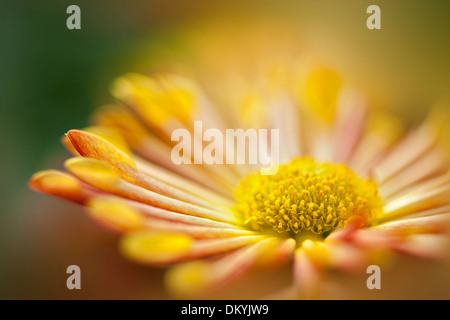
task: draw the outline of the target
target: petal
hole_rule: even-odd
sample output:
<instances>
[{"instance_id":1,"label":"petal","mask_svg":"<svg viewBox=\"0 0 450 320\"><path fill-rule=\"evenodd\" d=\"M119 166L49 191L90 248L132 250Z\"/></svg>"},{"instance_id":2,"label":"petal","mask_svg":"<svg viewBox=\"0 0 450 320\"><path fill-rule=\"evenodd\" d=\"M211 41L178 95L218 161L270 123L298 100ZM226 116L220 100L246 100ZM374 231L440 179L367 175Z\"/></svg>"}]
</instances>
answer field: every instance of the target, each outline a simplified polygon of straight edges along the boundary
<instances>
[{"instance_id":1,"label":"petal","mask_svg":"<svg viewBox=\"0 0 450 320\"><path fill-rule=\"evenodd\" d=\"M73 130L67 134L74 146L79 152L83 156L90 158L99 160L109 164L124 180L152 191L169 196L173 198L196 204L201 206L213 208L214 205L198 196L179 189L164 182L143 174L138 171L134 162L126 153L105 139L95 134L83 131ZM113 139L121 141L117 137ZM97 128L96 131L102 131ZM119 145L123 145L122 141Z\"/></svg>"},{"instance_id":2,"label":"petal","mask_svg":"<svg viewBox=\"0 0 450 320\"><path fill-rule=\"evenodd\" d=\"M127 234L122 240L120 246L124 255L133 260L145 263L158 265L168 263L182 258L187 255L193 244L193 240L188 236L175 233L165 233L146 231L140 231Z\"/></svg>"},{"instance_id":3,"label":"petal","mask_svg":"<svg viewBox=\"0 0 450 320\"><path fill-rule=\"evenodd\" d=\"M123 175L127 175L130 167L131 168L137 169L132 159L124 152L106 140L94 134L88 132L77 130L71 130L66 134L75 148L82 156L103 161L118 169Z\"/></svg>"},{"instance_id":4,"label":"petal","mask_svg":"<svg viewBox=\"0 0 450 320\"><path fill-rule=\"evenodd\" d=\"M435 207L449 203L450 195L450 185L443 185L443 186L421 192L421 189L414 190L409 193L400 196L386 203L383 209L383 213L380 217L380 221L388 221L410 214L416 213Z\"/></svg>"},{"instance_id":5,"label":"petal","mask_svg":"<svg viewBox=\"0 0 450 320\"><path fill-rule=\"evenodd\" d=\"M231 224L213 220L171 211L157 207L152 206L139 202L119 197L112 195L103 195L96 198L102 201L120 202L125 204L138 211L143 215L152 218L160 219L188 224L211 227L217 228L232 229L239 229L236 225Z\"/></svg>"},{"instance_id":6,"label":"petal","mask_svg":"<svg viewBox=\"0 0 450 320\"><path fill-rule=\"evenodd\" d=\"M377 164L373 171L373 176L378 184L382 184L399 172L411 164L420 157L432 147L435 145L441 132L441 124L437 124L434 117L430 116L430 118L419 128L413 132L393 149L379 164Z\"/></svg>"},{"instance_id":7,"label":"petal","mask_svg":"<svg viewBox=\"0 0 450 320\"><path fill-rule=\"evenodd\" d=\"M354 245L350 243L338 242L332 242L334 243L327 244L328 248L328 259L329 265L333 268L344 271L351 272L360 272L363 268L367 266L369 262L369 252Z\"/></svg>"},{"instance_id":8,"label":"petal","mask_svg":"<svg viewBox=\"0 0 450 320\"><path fill-rule=\"evenodd\" d=\"M121 232L131 231L145 228L151 230L170 233L179 233L188 235L194 238L199 238L203 239L210 238L220 238L247 235L251 235L255 232L233 228L215 227L198 225L185 223L178 221L154 218L150 217L139 211L132 206L123 201L104 196L102 197L96 197L90 200L87 204L89 208L90 215L101 224Z\"/></svg>"},{"instance_id":9,"label":"petal","mask_svg":"<svg viewBox=\"0 0 450 320\"><path fill-rule=\"evenodd\" d=\"M295 251L294 258L294 285L296 289L298 297L302 298L311 299L317 298L319 294L320 288L320 283L322 279L322 272L312 261L303 248L300 248Z\"/></svg>"},{"instance_id":10,"label":"petal","mask_svg":"<svg viewBox=\"0 0 450 320\"><path fill-rule=\"evenodd\" d=\"M83 184L82 182L71 175L55 170L48 170L44 171L41 171L33 175L29 183L32 189L60 197L79 203L84 203L87 199L95 194L95 191L91 188L87 188L87 185Z\"/></svg>"},{"instance_id":11,"label":"petal","mask_svg":"<svg viewBox=\"0 0 450 320\"><path fill-rule=\"evenodd\" d=\"M115 171L104 163L95 159L83 158L73 158L66 161L65 165L67 169L81 180L101 190L137 201L178 212L192 215L221 221L232 222L236 222L236 219L232 213L224 213L219 211L201 207L193 204L170 198L143 188L137 186L123 180L119 176Z\"/></svg>"},{"instance_id":12,"label":"petal","mask_svg":"<svg viewBox=\"0 0 450 320\"><path fill-rule=\"evenodd\" d=\"M178 295L188 296L203 294L219 290L231 282L235 280L256 263L258 257L265 254L267 247L267 243L271 242L271 239L266 239L252 245L247 246L227 254L220 258L212 261L196 261L177 265L171 268L166 274L165 281L168 288L171 292Z\"/></svg>"},{"instance_id":13,"label":"petal","mask_svg":"<svg viewBox=\"0 0 450 320\"><path fill-rule=\"evenodd\" d=\"M440 149L434 148L427 152L412 164L401 171L379 187L380 196L384 199L389 198L407 188L412 188L420 182L430 178L435 177L446 172L448 169L448 163Z\"/></svg>"},{"instance_id":14,"label":"petal","mask_svg":"<svg viewBox=\"0 0 450 320\"><path fill-rule=\"evenodd\" d=\"M404 131L403 125L401 120L387 113L378 111L376 112L372 111L365 133L359 142L356 149L349 162L351 168L357 172L363 177L367 177L372 168L385 156L387 151L401 137Z\"/></svg>"},{"instance_id":15,"label":"petal","mask_svg":"<svg viewBox=\"0 0 450 320\"><path fill-rule=\"evenodd\" d=\"M87 204L90 216L99 223L104 226L120 232L124 232L142 229L144 226L144 220L143 216L129 206L117 201L114 202L110 201L102 201L102 199L97 197L90 200Z\"/></svg>"},{"instance_id":16,"label":"petal","mask_svg":"<svg viewBox=\"0 0 450 320\"><path fill-rule=\"evenodd\" d=\"M449 229L450 216L450 212L446 214L441 214L430 216L414 218L406 218L401 220L393 221L378 225L370 228L374 230L394 232L397 234L405 234L428 233L441 233Z\"/></svg>"},{"instance_id":17,"label":"petal","mask_svg":"<svg viewBox=\"0 0 450 320\"><path fill-rule=\"evenodd\" d=\"M354 92L347 90L342 93L338 101L338 112L334 129L334 133L332 137L333 141L333 161L336 163L345 163L349 160L361 138L364 126L366 121L367 113L365 102L362 97Z\"/></svg>"},{"instance_id":18,"label":"petal","mask_svg":"<svg viewBox=\"0 0 450 320\"><path fill-rule=\"evenodd\" d=\"M147 264L167 264L192 259L200 258L217 255L222 253L229 252L264 239L262 236L243 236L220 239L208 239L196 240L186 235L175 233L157 232L149 230L139 231L127 234L122 238L121 245L121 250L125 256L135 261Z\"/></svg>"},{"instance_id":19,"label":"petal","mask_svg":"<svg viewBox=\"0 0 450 320\"><path fill-rule=\"evenodd\" d=\"M419 258L430 259L440 259L444 258L447 254L449 246L448 238L446 235L426 234L416 234L408 237L402 241L397 243L394 248L399 252L406 254L415 256Z\"/></svg>"}]
</instances>

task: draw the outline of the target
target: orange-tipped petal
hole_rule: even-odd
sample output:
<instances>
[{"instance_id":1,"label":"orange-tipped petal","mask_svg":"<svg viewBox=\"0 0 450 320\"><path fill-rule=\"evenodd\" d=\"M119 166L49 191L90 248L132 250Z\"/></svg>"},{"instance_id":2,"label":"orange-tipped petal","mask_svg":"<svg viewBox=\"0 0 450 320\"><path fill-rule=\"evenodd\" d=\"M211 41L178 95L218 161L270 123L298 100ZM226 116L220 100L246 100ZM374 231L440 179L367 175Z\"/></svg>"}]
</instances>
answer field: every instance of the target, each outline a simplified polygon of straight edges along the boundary
<instances>
[{"instance_id":1,"label":"orange-tipped petal","mask_svg":"<svg viewBox=\"0 0 450 320\"><path fill-rule=\"evenodd\" d=\"M91 190L87 190L86 186L82 185L81 181L70 175L56 170L47 170L45 171L41 171L33 175L29 183L31 188L38 191L64 198L79 203L83 203L95 193Z\"/></svg>"},{"instance_id":2,"label":"orange-tipped petal","mask_svg":"<svg viewBox=\"0 0 450 320\"><path fill-rule=\"evenodd\" d=\"M216 220L235 223L236 219L231 212L223 212L198 206L193 204L170 198L165 196L140 187L125 181L120 178L116 171L103 162L94 159L86 158L72 158L65 162L66 168L73 174L83 181L101 190L106 191L124 197L178 212Z\"/></svg>"},{"instance_id":3,"label":"orange-tipped petal","mask_svg":"<svg viewBox=\"0 0 450 320\"><path fill-rule=\"evenodd\" d=\"M107 163L114 168L118 169L122 176L129 174L130 168L137 169L132 159L124 152L105 139L95 134L79 130L71 130L66 134L75 148L82 156L99 160Z\"/></svg>"},{"instance_id":4,"label":"orange-tipped petal","mask_svg":"<svg viewBox=\"0 0 450 320\"><path fill-rule=\"evenodd\" d=\"M120 134L115 131L102 127L92 127L88 129L96 132L96 134L85 131L71 130L67 135L74 146L82 156L102 161L110 165L124 180L142 187L170 197L202 206L207 207L215 207L211 203L200 196L179 189L164 182L143 174L138 171L134 162L123 150L128 149Z\"/></svg>"}]
</instances>

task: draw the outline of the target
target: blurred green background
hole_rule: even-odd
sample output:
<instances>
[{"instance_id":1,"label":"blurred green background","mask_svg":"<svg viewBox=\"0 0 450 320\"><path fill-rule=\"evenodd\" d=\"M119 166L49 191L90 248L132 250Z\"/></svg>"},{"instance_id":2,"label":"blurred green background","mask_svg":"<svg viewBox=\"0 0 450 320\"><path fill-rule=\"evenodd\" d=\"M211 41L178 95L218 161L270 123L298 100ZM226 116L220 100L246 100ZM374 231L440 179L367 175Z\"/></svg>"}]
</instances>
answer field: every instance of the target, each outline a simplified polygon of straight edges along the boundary
<instances>
[{"instance_id":1,"label":"blurred green background","mask_svg":"<svg viewBox=\"0 0 450 320\"><path fill-rule=\"evenodd\" d=\"M108 93L109 82L115 77L129 71L141 71L157 57L189 61L190 49L186 33L201 35L219 26L228 31L230 37L255 21L264 26L261 32L288 30L293 34L290 41L297 41L313 57L338 69L345 79L362 91L373 105L390 110L410 122L419 122L438 99L447 98L450 91L450 2L446 1L329 0L287 1L166 1L72 1L54 0L26 1L2 2L0 13L0 121L1 165L0 202L1 298L119 298L160 297L160 271L150 271L123 261L115 252L116 236L100 230L83 216L79 208L49 197L33 193L27 186L28 179L36 171L50 167L61 167L65 152L58 142L61 135L69 129L87 126L90 112L98 106L112 101ZM107 276L122 277L121 283L104 287L109 278L105 275L102 282L92 274L92 291L76 296L65 289L65 267L71 262L65 254L80 260L97 270L112 263L118 265ZM381 7L382 29L373 31L366 29L366 9L372 3ZM81 30L67 30L66 25L66 7L76 3L81 9ZM97 254L104 263L99 265L88 260ZM123 275L132 272L141 283L137 286L132 276ZM157 293L150 293L149 281ZM98 248L106 249L101 254Z\"/></svg>"}]
</instances>

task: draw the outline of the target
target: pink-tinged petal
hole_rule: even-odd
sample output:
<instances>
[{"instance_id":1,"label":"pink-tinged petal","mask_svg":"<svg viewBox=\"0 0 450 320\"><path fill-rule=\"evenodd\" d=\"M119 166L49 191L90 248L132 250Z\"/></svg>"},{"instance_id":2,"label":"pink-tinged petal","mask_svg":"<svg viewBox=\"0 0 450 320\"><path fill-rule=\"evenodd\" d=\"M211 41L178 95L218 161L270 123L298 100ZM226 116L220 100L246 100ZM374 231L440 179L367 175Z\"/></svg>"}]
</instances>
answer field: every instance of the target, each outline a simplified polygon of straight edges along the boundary
<instances>
[{"instance_id":1,"label":"pink-tinged petal","mask_svg":"<svg viewBox=\"0 0 450 320\"><path fill-rule=\"evenodd\" d=\"M41 171L33 175L29 183L30 187L34 190L49 194L82 204L90 197L97 193L90 187L71 175L55 170L47 170L45 171Z\"/></svg>"},{"instance_id":2,"label":"pink-tinged petal","mask_svg":"<svg viewBox=\"0 0 450 320\"><path fill-rule=\"evenodd\" d=\"M410 165L436 144L436 143L441 132L441 127L435 123L434 119L430 117L422 126L413 132L405 139L400 143L374 168L373 173L375 180L378 184L382 184L399 172Z\"/></svg>"},{"instance_id":3,"label":"pink-tinged petal","mask_svg":"<svg viewBox=\"0 0 450 320\"><path fill-rule=\"evenodd\" d=\"M443 185L443 186L421 192L418 190L398 197L386 203L383 209L383 213L380 217L380 221L389 221L404 216L420 212L439 206L447 204L450 202L450 185Z\"/></svg>"},{"instance_id":4,"label":"pink-tinged petal","mask_svg":"<svg viewBox=\"0 0 450 320\"><path fill-rule=\"evenodd\" d=\"M270 238L242 248L227 254L218 259L211 261L204 260L191 262L174 266L167 272L165 280L167 287L172 293L183 296L189 296L202 295L217 291L234 281L257 262L258 257L265 255L268 248L267 243L271 242L273 238Z\"/></svg>"},{"instance_id":5,"label":"pink-tinged petal","mask_svg":"<svg viewBox=\"0 0 450 320\"><path fill-rule=\"evenodd\" d=\"M433 190L439 189L439 188L450 184L450 171L445 172L445 173L425 180L415 185L407 187L399 193L395 195L390 199L385 200L386 205L387 204L400 198L403 198L410 195L413 199L416 195L420 195L424 193L429 192Z\"/></svg>"},{"instance_id":6,"label":"pink-tinged petal","mask_svg":"<svg viewBox=\"0 0 450 320\"><path fill-rule=\"evenodd\" d=\"M450 204L445 204L447 205L443 205L428 209L422 211L418 211L418 212L407 216L408 219L413 218L425 217L438 215L443 214L449 214L450 212Z\"/></svg>"},{"instance_id":7,"label":"pink-tinged petal","mask_svg":"<svg viewBox=\"0 0 450 320\"><path fill-rule=\"evenodd\" d=\"M428 179L445 173L448 169L448 163L441 151L436 148L433 148L422 156L416 161L383 184L379 188L380 195L384 200L391 197L405 189L413 187L417 184Z\"/></svg>"},{"instance_id":8,"label":"pink-tinged petal","mask_svg":"<svg viewBox=\"0 0 450 320\"><path fill-rule=\"evenodd\" d=\"M423 217L413 218L407 218L400 220L393 221L385 223L375 226L371 228L372 230L394 232L401 235L404 234L427 233L440 233L444 232L449 229L450 225L450 212L445 214L441 214Z\"/></svg>"},{"instance_id":9,"label":"pink-tinged petal","mask_svg":"<svg viewBox=\"0 0 450 320\"><path fill-rule=\"evenodd\" d=\"M301 126L299 111L285 92L280 91L278 94L273 97L267 102L268 108L269 121L271 129L279 130L279 140L278 144L279 154L279 161L282 163L288 162L301 154L301 143L300 124Z\"/></svg>"},{"instance_id":10,"label":"pink-tinged petal","mask_svg":"<svg viewBox=\"0 0 450 320\"><path fill-rule=\"evenodd\" d=\"M294 258L294 264L293 268L294 276L294 286L296 290L298 298L312 299L317 298L319 294L320 288L320 283L322 279L322 275L323 271L314 264L311 259L306 253L304 249L300 248L295 251Z\"/></svg>"},{"instance_id":11,"label":"pink-tinged petal","mask_svg":"<svg viewBox=\"0 0 450 320\"><path fill-rule=\"evenodd\" d=\"M368 265L369 261L369 252L366 251L350 243L344 243L334 242L329 244L328 245L328 259L330 267L340 270L348 272L358 272Z\"/></svg>"},{"instance_id":12,"label":"pink-tinged petal","mask_svg":"<svg viewBox=\"0 0 450 320\"><path fill-rule=\"evenodd\" d=\"M126 234L122 239L121 244L121 250L125 256L135 261L146 264L159 265L165 265L177 262L213 256L232 251L262 240L266 237L260 236L243 236L219 239L194 239L187 235L178 233L172 233L144 230Z\"/></svg>"},{"instance_id":13,"label":"pink-tinged petal","mask_svg":"<svg viewBox=\"0 0 450 320\"><path fill-rule=\"evenodd\" d=\"M367 117L367 111L365 103L362 97L355 93L350 91L344 91L341 95L338 101L338 110L334 131L333 139L334 143L333 158L336 163L347 162L350 158L358 144L361 138Z\"/></svg>"},{"instance_id":14,"label":"pink-tinged petal","mask_svg":"<svg viewBox=\"0 0 450 320\"><path fill-rule=\"evenodd\" d=\"M367 229L359 230L352 235L351 243L362 248L370 250L378 250L382 251L389 250L393 244L398 241L398 235L391 231L376 229Z\"/></svg>"},{"instance_id":15,"label":"pink-tinged petal","mask_svg":"<svg viewBox=\"0 0 450 320\"><path fill-rule=\"evenodd\" d=\"M365 223L364 219L360 217L354 217L353 219L349 219L348 224L344 227L337 229L330 233L330 234L326 239L327 242L337 242L348 241L352 237L355 232L363 227Z\"/></svg>"},{"instance_id":16,"label":"pink-tinged petal","mask_svg":"<svg viewBox=\"0 0 450 320\"><path fill-rule=\"evenodd\" d=\"M401 120L390 115L378 111L370 114L369 123L368 121L366 131L359 142L356 149L349 160L349 166L363 177L368 177L370 172L386 154L388 149L401 138L404 128Z\"/></svg>"},{"instance_id":17,"label":"pink-tinged petal","mask_svg":"<svg viewBox=\"0 0 450 320\"><path fill-rule=\"evenodd\" d=\"M398 242L394 247L394 249L401 253L414 256L421 258L428 259L442 259L446 255L448 251L449 245L448 237L446 235L436 234L415 234L407 237Z\"/></svg>"},{"instance_id":18,"label":"pink-tinged petal","mask_svg":"<svg viewBox=\"0 0 450 320\"><path fill-rule=\"evenodd\" d=\"M206 257L209 256L230 251L250 244L258 242L267 238L267 236L257 235L252 235L250 236L243 236L225 239L200 240L194 243L194 245L190 253L189 259L194 258Z\"/></svg>"},{"instance_id":19,"label":"pink-tinged petal","mask_svg":"<svg viewBox=\"0 0 450 320\"><path fill-rule=\"evenodd\" d=\"M206 208L174 199L168 197L137 186L121 179L117 172L104 163L98 160L87 158L73 158L66 161L65 165L67 169L81 180L101 190L127 198L166 209L182 213L227 222L237 222L231 211L226 213L216 210Z\"/></svg>"}]
</instances>

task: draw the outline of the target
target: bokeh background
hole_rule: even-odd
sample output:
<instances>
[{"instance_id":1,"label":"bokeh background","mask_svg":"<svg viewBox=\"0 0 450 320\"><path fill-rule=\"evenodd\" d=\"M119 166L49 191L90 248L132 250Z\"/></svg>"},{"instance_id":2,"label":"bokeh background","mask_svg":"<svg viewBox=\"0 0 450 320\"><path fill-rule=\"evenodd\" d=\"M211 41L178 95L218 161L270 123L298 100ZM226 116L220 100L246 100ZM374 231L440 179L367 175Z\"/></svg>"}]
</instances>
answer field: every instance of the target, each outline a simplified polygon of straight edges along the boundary
<instances>
[{"instance_id":1,"label":"bokeh background","mask_svg":"<svg viewBox=\"0 0 450 320\"><path fill-rule=\"evenodd\" d=\"M309 63L329 66L337 70L347 82L363 92L372 106L389 110L413 125L421 121L436 102L448 99L450 88L450 3L446 1L329 0L227 1L132 1L118 0L110 1L21 0L2 2L0 13L0 148L1 152L0 209L0 298L7 299L141 299L170 299L161 287L163 270L145 268L126 261L117 253L117 236L100 228L88 219L80 208L57 199L34 193L28 189L27 181L34 172L48 168L59 168L67 154L59 142L61 135L69 129L88 126L90 113L98 106L112 101L107 89L113 78L129 71L144 72L162 59L187 65L203 65L203 70L219 68L225 58L246 55L249 59L267 51L297 50ZM417 298L450 299L449 259L443 262L426 262L400 257L382 273L382 290L373 293L365 287L366 275L331 275L331 281L324 291L323 298ZM282 287L289 281L279 275L290 273L277 271L269 275L265 272L250 276L217 298L246 298L270 296L274 289ZM82 291L68 291L65 285L67 265L78 264L82 271ZM71 3L81 7L81 30L67 30L66 25L66 9ZM382 30L366 29L366 8L372 4L380 5ZM252 50L241 50L246 40L260 43ZM251 280L261 284L248 289Z\"/></svg>"}]
</instances>

